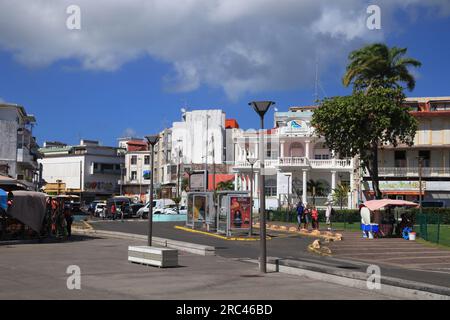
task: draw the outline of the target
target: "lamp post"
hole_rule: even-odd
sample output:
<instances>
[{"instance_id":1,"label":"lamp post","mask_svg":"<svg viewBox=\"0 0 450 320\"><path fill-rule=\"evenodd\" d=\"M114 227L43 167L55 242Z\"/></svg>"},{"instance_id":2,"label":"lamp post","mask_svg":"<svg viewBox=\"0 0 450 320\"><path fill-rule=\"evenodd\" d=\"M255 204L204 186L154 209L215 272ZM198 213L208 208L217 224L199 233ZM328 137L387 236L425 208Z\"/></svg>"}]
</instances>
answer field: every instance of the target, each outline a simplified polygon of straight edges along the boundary
<instances>
[{"instance_id":1,"label":"lamp post","mask_svg":"<svg viewBox=\"0 0 450 320\"><path fill-rule=\"evenodd\" d=\"M260 123L261 129L259 139L259 158L260 164L259 187L259 191L260 195L259 199L260 227L260 272L266 273L266 233L265 198L264 171L264 136L263 132L264 126L264 116L268 110L270 106L275 103L271 101L254 101L249 103L260 117Z\"/></svg>"},{"instance_id":2,"label":"lamp post","mask_svg":"<svg viewBox=\"0 0 450 320\"><path fill-rule=\"evenodd\" d=\"M418 175L419 173L419 206L420 214L422 214L422 175L423 161L423 157L418 156L420 157L418 157L419 170Z\"/></svg>"},{"instance_id":3,"label":"lamp post","mask_svg":"<svg viewBox=\"0 0 450 320\"><path fill-rule=\"evenodd\" d=\"M250 191L250 204L251 202L250 209L250 223L249 236L252 236L253 232L253 193L254 173L254 166L257 160L257 158L253 158L249 157L249 154L247 149L247 157L246 159L249 164L250 164L251 168L251 172Z\"/></svg>"},{"instance_id":4,"label":"lamp post","mask_svg":"<svg viewBox=\"0 0 450 320\"><path fill-rule=\"evenodd\" d=\"M150 171L151 176L149 190L149 198L148 229L148 246L152 246L152 232L153 210L153 192L154 184L153 186L154 180L154 147L156 143L157 143L159 139L159 135L152 135L150 136L146 136L146 138L149 144L150 148L151 173Z\"/></svg>"}]
</instances>

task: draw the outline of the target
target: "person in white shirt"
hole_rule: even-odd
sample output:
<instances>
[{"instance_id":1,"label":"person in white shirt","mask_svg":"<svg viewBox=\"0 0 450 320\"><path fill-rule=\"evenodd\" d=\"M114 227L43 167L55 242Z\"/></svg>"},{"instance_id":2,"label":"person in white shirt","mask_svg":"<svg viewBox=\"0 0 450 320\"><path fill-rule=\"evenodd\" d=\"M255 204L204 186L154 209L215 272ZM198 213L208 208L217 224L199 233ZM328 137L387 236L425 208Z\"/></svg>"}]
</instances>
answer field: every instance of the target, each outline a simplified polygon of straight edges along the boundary
<instances>
[{"instance_id":1,"label":"person in white shirt","mask_svg":"<svg viewBox=\"0 0 450 320\"><path fill-rule=\"evenodd\" d=\"M331 203L328 203L325 214L326 218L326 223L328 227L328 230L331 230L331 219L332 207Z\"/></svg>"}]
</instances>

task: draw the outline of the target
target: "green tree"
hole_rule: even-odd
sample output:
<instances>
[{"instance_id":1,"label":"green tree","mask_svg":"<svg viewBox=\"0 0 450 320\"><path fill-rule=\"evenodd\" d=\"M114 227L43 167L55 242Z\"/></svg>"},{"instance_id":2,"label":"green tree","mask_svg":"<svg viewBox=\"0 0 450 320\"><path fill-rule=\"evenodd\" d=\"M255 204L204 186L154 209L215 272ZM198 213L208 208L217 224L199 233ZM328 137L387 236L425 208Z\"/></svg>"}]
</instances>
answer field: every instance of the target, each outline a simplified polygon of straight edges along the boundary
<instances>
[{"instance_id":1,"label":"green tree","mask_svg":"<svg viewBox=\"0 0 450 320\"><path fill-rule=\"evenodd\" d=\"M383 197L379 188L378 165L378 146L389 143L395 147L400 143L411 146L417 129L417 121L403 105L404 96L401 88L391 89L393 88L372 88L370 94L355 92L350 96L336 97L323 100L320 107L313 113L312 124L316 129L316 134L325 138L326 145L342 157L354 157L359 155L362 166L369 172L375 194L378 199Z\"/></svg>"},{"instance_id":2,"label":"green tree","mask_svg":"<svg viewBox=\"0 0 450 320\"><path fill-rule=\"evenodd\" d=\"M333 191L333 200L338 203L339 203L341 211L343 208L343 203L346 198L347 198L348 194L350 191L350 187L346 184L339 184Z\"/></svg>"},{"instance_id":3,"label":"green tree","mask_svg":"<svg viewBox=\"0 0 450 320\"><path fill-rule=\"evenodd\" d=\"M226 181L222 181L217 184L217 186L216 190L220 191L227 190L234 190L234 182L233 180L230 180Z\"/></svg>"},{"instance_id":4,"label":"green tree","mask_svg":"<svg viewBox=\"0 0 450 320\"><path fill-rule=\"evenodd\" d=\"M389 48L386 44L376 43L364 47L358 50L351 52L349 56L349 63L347 67L346 72L343 78L343 84L347 87L353 83L354 90L359 90L370 91L370 89L375 87L394 88L401 87L399 83L405 83L410 92L413 90L416 82L414 77L409 71L408 67L420 67L422 63L413 58L405 57L408 48L401 48L395 47Z\"/></svg>"},{"instance_id":5,"label":"green tree","mask_svg":"<svg viewBox=\"0 0 450 320\"><path fill-rule=\"evenodd\" d=\"M347 70L343 78L343 83L346 87L353 83L353 92L351 96L336 97L323 100L320 107L313 114L312 124L316 129L316 135L324 137L328 146L342 157L354 157L358 154L363 167L369 172L376 198L383 197L379 188L378 165L378 147L384 144L390 144L396 147L399 143L411 146L417 129L417 122L403 105L404 97L402 83L406 83L408 89L413 90L415 86L415 80L408 68L422 66L419 61L405 56L407 49L394 47L390 48L384 44L372 44L350 53Z\"/></svg>"}]
</instances>

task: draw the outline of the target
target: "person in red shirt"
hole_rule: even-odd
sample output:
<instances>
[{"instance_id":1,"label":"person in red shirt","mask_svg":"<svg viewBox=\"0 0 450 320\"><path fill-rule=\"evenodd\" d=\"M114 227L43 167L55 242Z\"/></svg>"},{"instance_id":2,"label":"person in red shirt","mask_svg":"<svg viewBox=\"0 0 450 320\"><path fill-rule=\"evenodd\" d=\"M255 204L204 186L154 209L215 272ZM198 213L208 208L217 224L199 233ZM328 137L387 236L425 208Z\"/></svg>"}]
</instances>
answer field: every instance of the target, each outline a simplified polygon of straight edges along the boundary
<instances>
[{"instance_id":1,"label":"person in red shirt","mask_svg":"<svg viewBox=\"0 0 450 320\"><path fill-rule=\"evenodd\" d=\"M312 223L313 229L319 230L318 212L317 208L314 206L311 212L312 219Z\"/></svg>"},{"instance_id":2,"label":"person in red shirt","mask_svg":"<svg viewBox=\"0 0 450 320\"><path fill-rule=\"evenodd\" d=\"M111 211L112 219L115 220L116 210L116 206L114 202L111 206Z\"/></svg>"}]
</instances>

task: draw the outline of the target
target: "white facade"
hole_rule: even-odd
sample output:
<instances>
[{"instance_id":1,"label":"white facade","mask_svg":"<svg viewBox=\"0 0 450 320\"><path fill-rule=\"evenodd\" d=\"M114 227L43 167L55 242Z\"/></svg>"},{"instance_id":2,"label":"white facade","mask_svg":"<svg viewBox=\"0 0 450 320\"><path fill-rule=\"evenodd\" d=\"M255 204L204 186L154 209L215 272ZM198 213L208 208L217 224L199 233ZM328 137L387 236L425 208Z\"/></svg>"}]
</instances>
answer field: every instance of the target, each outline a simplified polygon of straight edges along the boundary
<instances>
[{"instance_id":1,"label":"white facade","mask_svg":"<svg viewBox=\"0 0 450 320\"><path fill-rule=\"evenodd\" d=\"M66 192L83 193L85 197L109 196L118 192L118 182L120 179L120 173L124 158L120 149L112 147L106 147L82 141L79 146L68 146L61 144L56 145L46 144L40 150L44 157L38 161L42 164L42 174L43 178L46 183L56 183L60 181L66 185Z\"/></svg>"},{"instance_id":2,"label":"white facade","mask_svg":"<svg viewBox=\"0 0 450 320\"><path fill-rule=\"evenodd\" d=\"M33 115L28 115L23 107L13 104L0 104L0 174L8 175L26 185L31 189L35 189L38 187L39 173L37 159L39 156L37 144L32 134L32 128L36 121Z\"/></svg>"},{"instance_id":3,"label":"white facade","mask_svg":"<svg viewBox=\"0 0 450 320\"><path fill-rule=\"evenodd\" d=\"M172 129L172 159L178 159L181 150L182 158L182 162L186 164L201 164L206 163L209 165L213 163L218 164L223 164L225 160L224 154L225 140L225 113L221 110L196 110L183 113L183 122L174 122Z\"/></svg>"},{"instance_id":4,"label":"white facade","mask_svg":"<svg viewBox=\"0 0 450 320\"><path fill-rule=\"evenodd\" d=\"M298 108L294 107L288 112L275 112L275 129L265 130L265 173L266 207L273 209L300 200L310 204L314 201L317 206L322 206L330 199L333 190L340 184L348 185L350 190L345 201L346 205L352 208L356 207L358 193L356 189L355 178L355 168L353 159L340 159L332 154L324 145L324 141L314 136L314 129L310 124L313 108ZM235 185L238 190L250 191L251 174L250 164L247 160L247 151L250 158L258 158L258 134L253 131L241 131L241 136L235 140L236 159L234 168L235 172ZM259 196L258 192L259 160L254 166L256 174L253 182L254 198L257 206ZM310 180L321 183L324 187L323 193L319 194L308 189L308 184Z\"/></svg>"}]
</instances>

